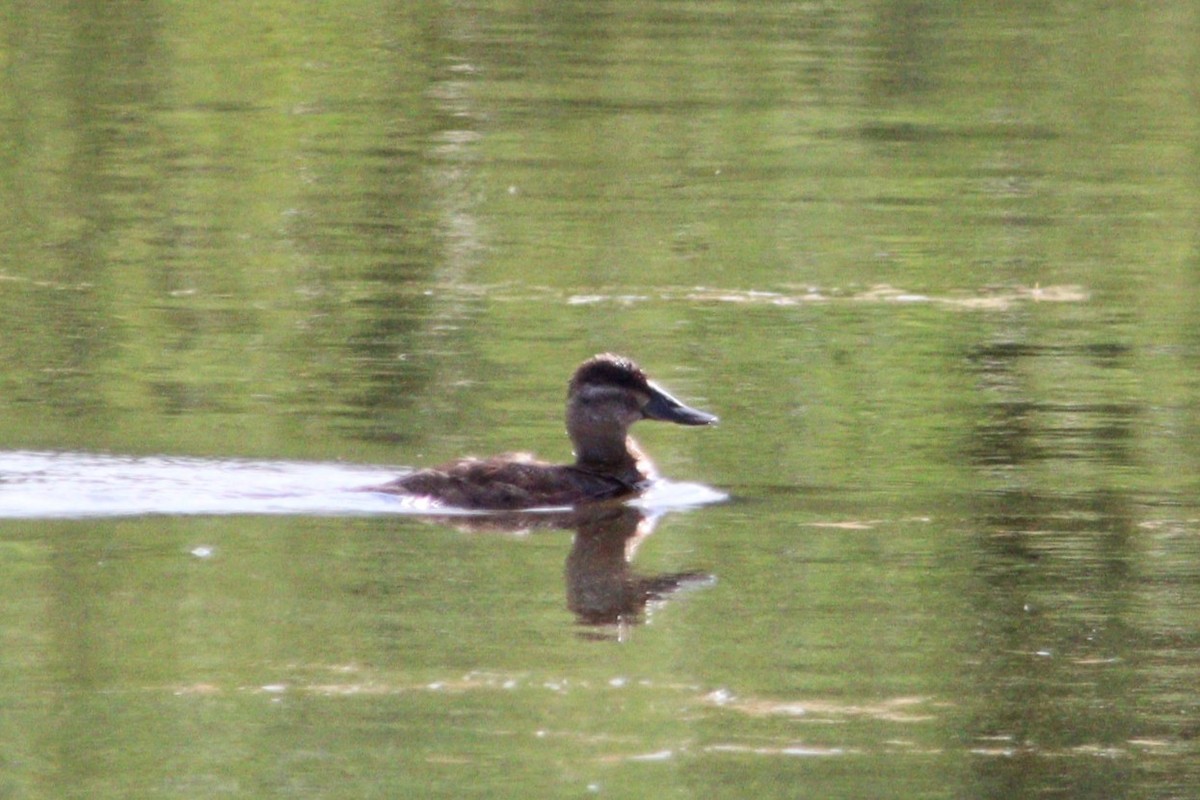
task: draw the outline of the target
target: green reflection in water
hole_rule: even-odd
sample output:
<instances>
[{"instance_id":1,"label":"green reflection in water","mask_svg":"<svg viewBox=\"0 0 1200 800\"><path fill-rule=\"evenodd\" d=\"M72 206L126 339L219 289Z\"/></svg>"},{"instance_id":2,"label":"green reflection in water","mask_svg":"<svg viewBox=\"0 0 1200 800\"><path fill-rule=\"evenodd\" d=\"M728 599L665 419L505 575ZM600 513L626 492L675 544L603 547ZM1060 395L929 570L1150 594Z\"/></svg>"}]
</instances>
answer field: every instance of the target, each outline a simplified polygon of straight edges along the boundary
<instances>
[{"instance_id":1,"label":"green reflection in water","mask_svg":"<svg viewBox=\"0 0 1200 800\"><path fill-rule=\"evenodd\" d=\"M672 599L621 635L583 636L565 596L569 532L494 537L396 519L171 519L1 524L3 793L104 796L436 795L875 796L1186 796L1194 793L1197 704L1195 247L1195 9L1179 2L1153 8L965 8L935 3L740 6L708 3L514 5L362 2L327 10L138 4L15 6L0 21L0 435L4 447L424 464L464 453L522 448L565 459L560 402L570 367L597 350L628 351L671 388L723 417L712 437L641 434L665 474L732 490L733 504L667 518L634 560L642 574L708 571L717 583Z\"/></svg>"}]
</instances>

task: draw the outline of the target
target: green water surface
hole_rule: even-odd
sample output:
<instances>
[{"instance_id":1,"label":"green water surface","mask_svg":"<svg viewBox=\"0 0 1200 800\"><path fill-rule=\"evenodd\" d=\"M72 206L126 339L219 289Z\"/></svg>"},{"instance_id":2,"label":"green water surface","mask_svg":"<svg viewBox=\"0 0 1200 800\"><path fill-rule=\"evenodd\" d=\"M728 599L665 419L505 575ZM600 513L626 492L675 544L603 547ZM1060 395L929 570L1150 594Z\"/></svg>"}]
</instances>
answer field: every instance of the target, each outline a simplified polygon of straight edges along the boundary
<instances>
[{"instance_id":1,"label":"green water surface","mask_svg":"<svg viewBox=\"0 0 1200 800\"><path fill-rule=\"evenodd\" d=\"M1200 9L1193 4L566 2L10 3L0 14L0 449L422 465L459 455L521 449L568 459L561 417L566 378L581 359L606 349L630 355L682 399L722 417L715 430L640 425L637 435L665 475L729 492L729 503L667 514L632 559L639 574L701 572L713 576L617 624L582 625L567 600L571 531L486 532L405 516L136 516L113 519L0 520L0 798L275 797L1183 798L1200 791L1200 460L1197 214L1200 209Z\"/></svg>"}]
</instances>

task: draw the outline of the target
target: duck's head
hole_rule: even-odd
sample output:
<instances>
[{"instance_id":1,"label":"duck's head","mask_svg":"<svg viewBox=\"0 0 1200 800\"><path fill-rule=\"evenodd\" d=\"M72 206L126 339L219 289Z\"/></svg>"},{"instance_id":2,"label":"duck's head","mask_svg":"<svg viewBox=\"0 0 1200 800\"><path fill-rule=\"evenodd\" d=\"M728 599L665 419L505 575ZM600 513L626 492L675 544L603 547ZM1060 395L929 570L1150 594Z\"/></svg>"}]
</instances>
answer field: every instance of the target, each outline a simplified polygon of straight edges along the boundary
<instances>
[{"instance_id":1,"label":"duck's head","mask_svg":"<svg viewBox=\"0 0 1200 800\"><path fill-rule=\"evenodd\" d=\"M611 354L600 354L579 365L569 383L566 422L578 463L615 464L629 458L626 443L628 428L639 420L648 419L693 426L713 424L719 420L716 416L687 406L648 379L644 372L630 359Z\"/></svg>"}]
</instances>

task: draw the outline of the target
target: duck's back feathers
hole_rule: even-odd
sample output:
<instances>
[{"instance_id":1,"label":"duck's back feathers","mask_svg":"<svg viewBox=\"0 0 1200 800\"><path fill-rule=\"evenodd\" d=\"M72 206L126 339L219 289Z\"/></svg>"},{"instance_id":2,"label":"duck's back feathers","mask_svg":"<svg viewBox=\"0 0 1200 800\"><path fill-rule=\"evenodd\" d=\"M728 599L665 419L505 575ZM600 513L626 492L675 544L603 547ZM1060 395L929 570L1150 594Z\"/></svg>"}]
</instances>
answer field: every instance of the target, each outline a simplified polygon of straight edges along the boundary
<instances>
[{"instance_id":1,"label":"duck's back feathers","mask_svg":"<svg viewBox=\"0 0 1200 800\"><path fill-rule=\"evenodd\" d=\"M569 465L554 465L539 461L527 454L511 454L488 459L466 459L409 474L376 489L381 491L432 497L443 505L453 508L507 510L537 507L555 507L620 498L636 493L641 488L615 476L591 472Z\"/></svg>"}]
</instances>

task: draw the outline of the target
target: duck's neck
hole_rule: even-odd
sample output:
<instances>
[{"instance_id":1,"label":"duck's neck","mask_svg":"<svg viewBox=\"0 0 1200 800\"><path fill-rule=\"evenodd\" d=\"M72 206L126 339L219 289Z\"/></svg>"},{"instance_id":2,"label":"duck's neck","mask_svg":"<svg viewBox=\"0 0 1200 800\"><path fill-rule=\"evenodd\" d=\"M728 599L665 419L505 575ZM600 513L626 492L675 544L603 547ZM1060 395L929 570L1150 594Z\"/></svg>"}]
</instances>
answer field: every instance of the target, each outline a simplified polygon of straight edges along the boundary
<instances>
[{"instance_id":1,"label":"duck's neck","mask_svg":"<svg viewBox=\"0 0 1200 800\"><path fill-rule=\"evenodd\" d=\"M640 474L636 446L627 436L625 430L601 432L594 430L570 430L575 456L575 466L587 470L611 475L635 482L646 476Z\"/></svg>"},{"instance_id":2,"label":"duck's neck","mask_svg":"<svg viewBox=\"0 0 1200 800\"><path fill-rule=\"evenodd\" d=\"M622 436L618 439L608 438L601 440L592 438L585 441L574 441L574 451L577 465L581 466L602 467L621 467L635 462L629 451L627 444L627 437Z\"/></svg>"}]
</instances>

